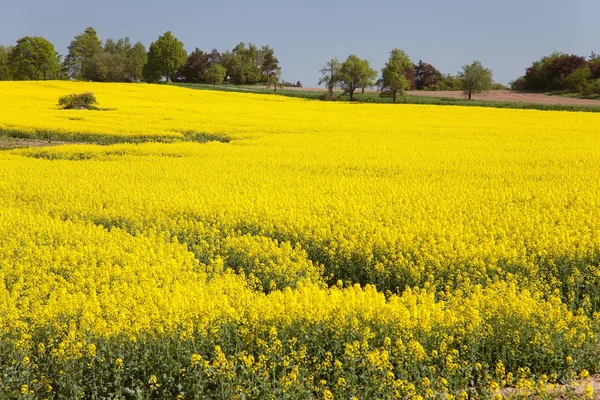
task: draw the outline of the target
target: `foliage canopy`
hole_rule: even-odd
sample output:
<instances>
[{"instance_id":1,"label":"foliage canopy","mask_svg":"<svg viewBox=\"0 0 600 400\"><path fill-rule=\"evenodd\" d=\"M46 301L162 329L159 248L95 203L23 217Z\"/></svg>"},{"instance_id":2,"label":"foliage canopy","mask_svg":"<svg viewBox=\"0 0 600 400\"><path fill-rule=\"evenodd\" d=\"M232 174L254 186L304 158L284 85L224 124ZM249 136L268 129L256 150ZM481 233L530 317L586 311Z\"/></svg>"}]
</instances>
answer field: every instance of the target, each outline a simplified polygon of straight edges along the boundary
<instances>
[{"instance_id":1,"label":"foliage canopy","mask_svg":"<svg viewBox=\"0 0 600 400\"><path fill-rule=\"evenodd\" d=\"M492 88L493 82L492 71L482 66L482 64L478 61L474 61L472 64L463 66L462 69L457 76L460 82L463 92L470 101L473 93L484 93Z\"/></svg>"},{"instance_id":2,"label":"foliage canopy","mask_svg":"<svg viewBox=\"0 0 600 400\"><path fill-rule=\"evenodd\" d=\"M158 82L163 79L169 82L176 74L181 67L186 63L187 57L187 52L185 51L183 43L174 36L171 31L167 32L150 45L147 62L143 69L143 75L145 80L149 82Z\"/></svg>"},{"instance_id":3,"label":"foliage canopy","mask_svg":"<svg viewBox=\"0 0 600 400\"><path fill-rule=\"evenodd\" d=\"M353 99L353 95L356 89L372 86L375 84L375 79L377 76L377 71L371 68L368 60L361 59L355 55L351 55L340 65L339 78L340 85L345 93L349 94L351 102Z\"/></svg>"},{"instance_id":4,"label":"foliage canopy","mask_svg":"<svg viewBox=\"0 0 600 400\"><path fill-rule=\"evenodd\" d=\"M382 76L380 84L380 90L384 93L391 93L394 103L396 102L398 93L403 99L405 90L409 90L411 87L411 82L409 78L409 74L413 69L413 63L405 52L399 49L393 49L387 62L381 72Z\"/></svg>"},{"instance_id":5,"label":"foliage canopy","mask_svg":"<svg viewBox=\"0 0 600 400\"><path fill-rule=\"evenodd\" d=\"M58 78L60 70L60 58L53 45L47 40L41 37L31 37L27 36L18 40L16 45L11 51L8 57L8 66L11 78L15 80L45 80Z\"/></svg>"}]
</instances>

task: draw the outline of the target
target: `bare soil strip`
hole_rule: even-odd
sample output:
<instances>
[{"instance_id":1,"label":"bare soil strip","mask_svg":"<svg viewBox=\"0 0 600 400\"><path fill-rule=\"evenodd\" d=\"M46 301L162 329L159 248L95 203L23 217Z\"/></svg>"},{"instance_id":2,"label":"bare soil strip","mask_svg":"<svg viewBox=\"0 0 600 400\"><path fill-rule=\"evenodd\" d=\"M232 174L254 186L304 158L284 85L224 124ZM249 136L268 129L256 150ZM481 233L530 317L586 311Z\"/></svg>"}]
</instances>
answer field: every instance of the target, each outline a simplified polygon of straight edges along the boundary
<instances>
[{"instance_id":1,"label":"bare soil strip","mask_svg":"<svg viewBox=\"0 0 600 400\"><path fill-rule=\"evenodd\" d=\"M584 99L574 98L533 93L527 93L515 92L507 90L496 90L490 91L486 94L477 95L473 95L473 100L512 102L558 105L591 105L600 106L600 100ZM458 91L410 91L406 94L413 96L436 97L454 98L457 99L464 98L462 92Z\"/></svg>"},{"instance_id":2,"label":"bare soil strip","mask_svg":"<svg viewBox=\"0 0 600 400\"><path fill-rule=\"evenodd\" d=\"M586 397L586 388L590 385L593 389L593 399L600 399L600 375L595 375L583 380L576 380L567 385L555 384L557 385L548 385L546 389L548 397L544 397L544 399L563 400L583 400L590 399L590 397ZM525 398L530 399L542 399L542 397L534 396L532 392L529 397L523 397L523 392L520 392L514 388L503 388L500 392L506 399L514 398L521 399Z\"/></svg>"},{"instance_id":3,"label":"bare soil strip","mask_svg":"<svg viewBox=\"0 0 600 400\"><path fill-rule=\"evenodd\" d=\"M73 142L57 141L53 141L38 139L28 139L16 138L4 136L0 136L0 150L7 150L25 147L42 147L62 145L69 144L76 144Z\"/></svg>"}]
</instances>

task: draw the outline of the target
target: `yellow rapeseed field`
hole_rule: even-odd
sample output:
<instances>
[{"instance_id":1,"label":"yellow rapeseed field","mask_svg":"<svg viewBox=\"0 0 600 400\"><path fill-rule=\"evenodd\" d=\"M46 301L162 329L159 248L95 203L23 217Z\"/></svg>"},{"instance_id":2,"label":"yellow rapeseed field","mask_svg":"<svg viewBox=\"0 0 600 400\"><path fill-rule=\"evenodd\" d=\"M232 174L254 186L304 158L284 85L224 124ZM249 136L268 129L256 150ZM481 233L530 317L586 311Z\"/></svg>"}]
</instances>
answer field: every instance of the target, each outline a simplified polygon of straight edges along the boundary
<instances>
[{"instance_id":1,"label":"yellow rapeseed field","mask_svg":"<svg viewBox=\"0 0 600 400\"><path fill-rule=\"evenodd\" d=\"M194 90L161 85L57 82L0 82L0 136L77 142L72 144L0 151L0 397L47 398L430 399L504 398L507 385L518 396L546 396L553 386L578 377L585 381L600 368L600 133L600 114L483 108L319 102L273 96ZM92 90L99 102L99 111L61 110L56 103L61 95Z\"/></svg>"}]
</instances>

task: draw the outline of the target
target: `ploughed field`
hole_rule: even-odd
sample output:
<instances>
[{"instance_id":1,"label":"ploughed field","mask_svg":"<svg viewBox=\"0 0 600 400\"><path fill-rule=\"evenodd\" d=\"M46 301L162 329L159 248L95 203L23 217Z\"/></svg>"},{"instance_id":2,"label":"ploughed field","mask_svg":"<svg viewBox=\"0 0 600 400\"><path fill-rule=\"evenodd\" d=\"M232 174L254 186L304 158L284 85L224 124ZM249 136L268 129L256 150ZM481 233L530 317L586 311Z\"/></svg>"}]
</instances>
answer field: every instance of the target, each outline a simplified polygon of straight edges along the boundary
<instances>
[{"instance_id":1,"label":"ploughed field","mask_svg":"<svg viewBox=\"0 0 600 400\"><path fill-rule=\"evenodd\" d=\"M555 386L579 378L581 396L595 396L586 380L600 368L600 114L462 107L319 102L275 96L192 90L167 86L54 82L0 82L0 135L32 141L78 142L59 146L8 148L0 152L0 398L105 398L372 399L376 398L457 399L542 394ZM60 110L56 104L60 95L91 90L98 97L100 111Z\"/></svg>"},{"instance_id":2,"label":"ploughed field","mask_svg":"<svg viewBox=\"0 0 600 400\"><path fill-rule=\"evenodd\" d=\"M480 100L510 102L555 105L573 105L596 106L600 106L600 100L594 99L589 99L551 95L539 93L531 93L508 90L492 90L482 94L473 94L473 100ZM414 96L433 97L443 97L457 99L465 98L461 91L410 91L409 94Z\"/></svg>"}]
</instances>

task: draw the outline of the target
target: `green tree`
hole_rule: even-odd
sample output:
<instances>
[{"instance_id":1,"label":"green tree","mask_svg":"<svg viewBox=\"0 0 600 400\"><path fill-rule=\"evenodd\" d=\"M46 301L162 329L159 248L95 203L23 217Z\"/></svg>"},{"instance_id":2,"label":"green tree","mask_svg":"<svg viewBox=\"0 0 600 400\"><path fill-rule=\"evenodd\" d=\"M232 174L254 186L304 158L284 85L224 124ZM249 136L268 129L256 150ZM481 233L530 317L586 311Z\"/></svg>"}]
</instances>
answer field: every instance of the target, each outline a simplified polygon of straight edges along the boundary
<instances>
[{"instance_id":1,"label":"green tree","mask_svg":"<svg viewBox=\"0 0 600 400\"><path fill-rule=\"evenodd\" d=\"M380 86L381 93L392 93L393 102L396 103L398 93L402 97L404 97L404 91L410 89L411 83L407 76L407 72L413 68L413 63L405 52L399 49L393 49L390 53L390 57L381 72L382 76Z\"/></svg>"},{"instance_id":2,"label":"green tree","mask_svg":"<svg viewBox=\"0 0 600 400\"><path fill-rule=\"evenodd\" d=\"M594 52L592 52L589 58L588 63L592 79L600 79L600 55L599 55Z\"/></svg>"},{"instance_id":3,"label":"green tree","mask_svg":"<svg viewBox=\"0 0 600 400\"><path fill-rule=\"evenodd\" d=\"M319 71L322 76L317 83L320 85L324 85L327 89L328 93L327 95L329 99L333 99L333 92L335 88L339 84L340 80L340 73L341 63L337 58L333 58L324 65L322 65Z\"/></svg>"},{"instance_id":4,"label":"green tree","mask_svg":"<svg viewBox=\"0 0 600 400\"><path fill-rule=\"evenodd\" d=\"M268 46L263 46L261 49L262 64L261 67L263 78L268 85L274 84L275 92L277 89L277 85L281 71L278 60L274 53L274 50Z\"/></svg>"},{"instance_id":5,"label":"green tree","mask_svg":"<svg viewBox=\"0 0 600 400\"><path fill-rule=\"evenodd\" d=\"M54 46L47 40L41 37L23 37L17 41L17 43L10 53L8 59L8 65L12 79L17 80L43 80L56 79L60 71L60 57L55 50Z\"/></svg>"},{"instance_id":6,"label":"green tree","mask_svg":"<svg viewBox=\"0 0 600 400\"><path fill-rule=\"evenodd\" d=\"M377 76L377 71L371 68L368 60L361 59L355 55L351 55L341 64L340 71L340 84L345 93L349 94L351 102L353 99L353 95L356 89L363 87L373 86L375 83L374 81Z\"/></svg>"},{"instance_id":7,"label":"green tree","mask_svg":"<svg viewBox=\"0 0 600 400\"><path fill-rule=\"evenodd\" d=\"M213 48L210 53L207 53L208 61L209 65L211 66L215 64L220 64L221 62L221 54L217 49Z\"/></svg>"},{"instance_id":8,"label":"green tree","mask_svg":"<svg viewBox=\"0 0 600 400\"><path fill-rule=\"evenodd\" d=\"M116 42L110 38L105 41L103 52L102 52L93 57L93 69L95 72L94 80L102 82L120 82L124 80L124 69L127 47L130 47L129 39L124 40L122 39Z\"/></svg>"},{"instance_id":9,"label":"green tree","mask_svg":"<svg viewBox=\"0 0 600 400\"><path fill-rule=\"evenodd\" d=\"M281 75L281 74L280 70L277 70L273 71L268 75L266 79L267 79L265 83L269 86L273 86L274 93L275 92L277 92L278 85L280 86L282 85L280 81Z\"/></svg>"},{"instance_id":10,"label":"green tree","mask_svg":"<svg viewBox=\"0 0 600 400\"><path fill-rule=\"evenodd\" d=\"M108 38L105 42L104 46L103 51L110 54L121 54L124 52L122 51L124 46L120 46L119 47L118 42L125 43L125 39L129 45L130 46L128 37L123 40L124 39L119 39L119 41L115 42L112 38Z\"/></svg>"},{"instance_id":11,"label":"green tree","mask_svg":"<svg viewBox=\"0 0 600 400\"><path fill-rule=\"evenodd\" d=\"M149 82L157 82L164 78L171 83L171 79L186 62L187 56L183 43L174 36L171 31L167 32L150 45L147 62L143 69L143 77Z\"/></svg>"},{"instance_id":12,"label":"green tree","mask_svg":"<svg viewBox=\"0 0 600 400\"><path fill-rule=\"evenodd\" d=\"M125 59L121 55L105 52L103 52L96 56L93 62L95 74L94 81L103 82L120 82L124 81L124 71Z\"/></svg>"},{"instance_id":13,"label":"green tree","mask_svg":"<svg viewBox=\"0 0 600 400\"><path fill-rule=\"evenodd\" d=\"M127 55L125 66L125 80L128 82L140 82L143 78L143 68L147 61L147 52L145 47L142 43L138 41L128 50Z\"/></svg>"},{"instance_id":14,"label":"green tree","mask_svg":"<svg viewBox=\"0 0 600 400\"><path fill-rule=\"evenodd\" d=\"M246 46L245 42L241 42L230 51L227 51L222 54L216 53L217 59L220 64L224 66L231 78L231 82L238 85L242 84L271 83L276 76L278 80L281 70L278 60L273 49L268 46L262 46L260 49L251 43ZM213 59L213 52L208 57Z\"/></svg>"},{"instance_id":15,"label":"green tree","mask_svg":"<svg viewBox=\"0 0 600 400\"><path fill-rule=\"evenodd\" d=\"M12 47L7 47L0 45L0 80L11 80L11 75L9 65L9 56L12 50Z\"/></svg>"},{"instance_id":16,"label":"green tree","mask_svg":"<svg viewBox=\"0 0 600 400\"><path fill-rule=\"evenodd\" d=\"M227 69L227 73L231 78L232 83L237 84L255 84L261 82L266 83L270 77L265 73L265 48L271 49L266 46L260 49L251 43L246 47L245 43L241 42L231 50L223 53L220 58L220 63ZM267 56L267 66L272 69L274 61L278 69L278 62L273 53Z\"/></svg>"},{"instance_id":17,"label":"green tree","mask_svg":"<svg viewBox=\"0 0 600 400\"><path fill-rule=\"evenodd\" d=\"M215 64L210 67L204 72L204 76L207 83L213 84L213 88L218 84L222 84L227 74L227 70L221 64Z\"/></svg>"},{"instance_id":18,"label":"green tree","mask_svg":"<svg viewBox=\"0 0 600 400\"><path fill-rule=\"evenodd\" d=\"M99 80L98 73L98 58L103 51L102 44L94 28L89 27L81 34L76 36L70 44L68 48L68 53L64 61L64 67L68 70L68 74L72 79L79 80Z\"/></svg>"},{"instance_id":19,"label":"green tree","mask_svg":"<svg viewBox=\"0 0 600 400\"><path fill-rule=\"evenodd\" d=\"M225 67L230 78L232 84L240 84L245 83L245 79L244 66L242 60L242 56L238 53L234 53L234 51L225 51L221 57L221 64Z\"/></svg>"},{"instance_id":20,"label":"green tree","mask_svg":"<svg viewBox=\"0 0 600 400\"><path fill-rule=\"evenodd\" d=\"M443 79L443 75L432 64L426 63L419 59L419 62L413 66L414 71L415 87L418 90L422 90L429 87L437 84Z\"/></svg>"},{"instance_id":21,"label":"green tree","mask_svg":"<svg viewBox=\"0 0 600 400\"><path fill-rule=\"evenodd\" d=\"M461 72L459 72L457 76L464 94L471 100L472 94L475 93L483 93L491 89L493 83L492 72L490 69L484 68L479 61L474 61L472 64L463 66Z\"/></svg>"},{"instance_id":22,"label":"green tree","mask_svg":"<svg viewBox=\"0 0 600 400\"><path fill-rule=\"evenodd\" d=\"M246 72L246 80L248 84L255 84L264 81L261 69L262 65L262 53L259 48L250 42L244 58L244 64Z\"/></svg>"},{"instance_id":23,"label":"green tree","mask_svg":"<svg viewBox=\"0 0 600 400\"><path fill-rule=\"evenodd\" d=\"M586 87L588 82L592 77L591 71L587 64L575 70L570 74L564 78L564 88L571 92L582 93L586 91Z\"/></svg>"},{"instance_id":24,"label":"green tree","mask_svg":"<svg viewBox=\"0 0 600 400\"><path fill-rule=\"evenodd\" d=\"M107 39L104 46L104 51L100 56L96 58L98 75L99 80L113 82L139 82L142 78L142 73L143 67L147 59L146 48L139 42L132 46L129 38L125 37L117 40Z\"/></svg>"},{"instance_id":25,"label":"green tree","mask_svg":"<svg viewBox=\"0 0 600 400\"><path fill-rule=\"evenodd\" d=\"M177 80L192 83L198 83L205 82L206 80L204 75L207 69L210 67L208 54L198 48L196 48L188 57L185 64L180 69L177 74Z\"/></svg>"}]
</instances>

